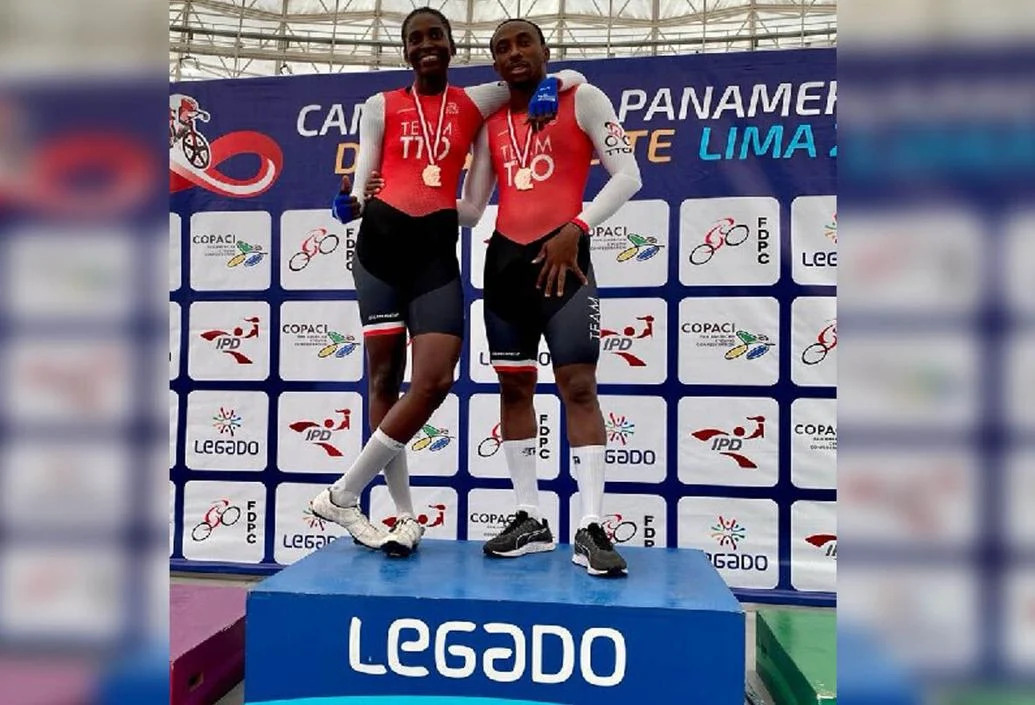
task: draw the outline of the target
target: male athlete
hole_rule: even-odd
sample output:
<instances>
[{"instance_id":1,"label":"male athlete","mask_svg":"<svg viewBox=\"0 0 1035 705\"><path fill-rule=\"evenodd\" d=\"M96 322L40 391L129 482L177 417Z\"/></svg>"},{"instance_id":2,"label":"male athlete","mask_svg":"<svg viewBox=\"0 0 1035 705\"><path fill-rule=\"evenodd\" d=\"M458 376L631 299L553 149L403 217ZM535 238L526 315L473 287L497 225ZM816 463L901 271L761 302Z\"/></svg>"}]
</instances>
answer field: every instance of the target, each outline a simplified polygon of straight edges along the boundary
<instances>
[{"instance_id":1,"label":"male athlete","mask_svg":"<svg viewBox=\"0 0 1035 705\"><path fill-rule=\"evenodd\" d=\"M559 96L557 118L535 136L523 120L530 99L544 75L549 55L541 29L532 22L514 19L500 24L489 43L496 71L510 85L511 103L489 117L475 141L473 161L458 208L461 226L474 226L483 213L497 180L499 184L499 207L495 230L488 245L485 268L485 323L492 362L501 386L501 427L503 444L518 503L514 521L484 546L485 554L508 557L555 549L554 539L539 507L536 471L536 426L533 403L539 339L545 335L566 414L572 465L581 498L581 517L575 537L573 561L593 575L622 575L628 568L601 526L604 479L605 428L597 397L596 376L600 337L599 298L590 259L589 232L613 214L641 187L640 173L627 138L605 93L588 83ZM612 177L585 209L583 197L594 152Z\"/></svg>"}]
</instances>

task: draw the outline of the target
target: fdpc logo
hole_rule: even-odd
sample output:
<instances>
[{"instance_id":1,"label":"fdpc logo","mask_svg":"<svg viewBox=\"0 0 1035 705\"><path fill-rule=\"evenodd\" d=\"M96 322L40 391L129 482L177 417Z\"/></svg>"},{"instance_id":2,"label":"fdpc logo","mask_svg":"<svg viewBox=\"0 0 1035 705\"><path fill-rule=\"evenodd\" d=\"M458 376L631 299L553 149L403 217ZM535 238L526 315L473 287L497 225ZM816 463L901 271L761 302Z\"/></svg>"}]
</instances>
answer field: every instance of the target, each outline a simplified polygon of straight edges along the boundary
<instances>
[{"instance_id":1,"label":"fdpc logo","mask_svg":"<svg viewBox=\"0 0 1035 705\"><path fill-rule=\"evenodd\" d=\"M290 429L302 435L303 439L323 449L329 457L343 457L343 452L331 443L332 436L338 432L350 429L351 408L335 409L334 413L339 414L339 418L329 417L320 422L307 419L299 420L288 425Z\"/></svg>"},{"instance_id":2,"label":"fdpc logo","mask_svg":"<svg viewBox=\"0 0 1035 705\"><path fill-rule=\"evenodd\" d=\"M226 331L218 329L213 329L200 333L200 337L207 341L212 342L216 350L231 356L239 364L253 364L253 360L240 351L242 341L259 337L260 317L248 317L242 320L251 325L245 334L245 327L237 326L231 331Z\"/></svg>"},{"instance_id":3,"label":"fdpc logo","mask_svg":"<svg viewBox=\"0 0 1035 705\"><path fill-rule=\"evenodd\" d=\"M722 247L727 246L731 248L738 247L746 242L751 234L751 228L748 222L739 222L732 217L727 216L719 219L705 232L703 242L692 249L689 256L691 264L699 266L709 263ZM770 263L769 244L768 217L760 216L755 221L755 230L757 234L756 261L764 265Z\"/></svg>"},{"instance_id":4,"label":"fdpc logo","mask_svg":"<svg viewBox=\"0 0 1035 705\"><path fill-rule=\"evenodd\" d=\"M213 502L199 523L192 528L191 537L196 542L202 542L208 539L219 527L228 527L236 525L242 517L242 509L227 499L223 498ZM256 531L257 527L258 515L256 510L257 502L249 500L245 504L247 510L245 530L247 543L254 544L258 539Z\"/></svg>"},{"instance_id":5,"label":"fdpc logo","mask_svg":"<svg viewBox=\"0 0 1035 705\"><path fill-rule=\"evenodd\" d=\"M647 363L641 358L629 351L637 341L653 337L653 324L655 319L652 315L638 316L635 320L644 322L639 331L634 325L625 326L621 331L606 329L600 329L601 346L604 350L623 359L631 367L645 367Z\"/></svg>"},{"instance_id":6,"label":"fdpc logo","mask_svg":"<svg viewBox=\"0 0 1035 705\"><path fill-rule=\"evenodd\" d=\"M307 232L298 251L293 254L288 261L288 266L291 271L296 272L303 271L314 259L332 254L338 250L344 237L344 257L346 270L352 271L355 254L356 240L351 236L353 232L350 228L340 237L336 234L323 227L317 227Z\"/></svg>"},{"instance_id":7,"label":"fdpc logo","mask_svg":"<svg viewBox=\"0 0 1035 705\"><path fill-rule=\"evenodd\" d=\"M765 437L765 416L752 416L745 419L755 423L754 427L748 436L745 426L739 425L728 431L717 428L705 428L691 432L692 437L703 443L710 444L710 449L721 455L729 457L738 467L745 469L757 469L759 465L741 452L744 442Z\"/></svg>"},{"instance_id":8,"label":"fdpc logo","mask_svg":"<svg viewBox=\"0 0 1035 705\"><path fill-rule=\"evenodd\" d=\"M548 424L549 416L545 414L538 414L538 435L536 456L546 461L550 458L549 437L552 432ZM477 452L480 457L487 458L494 456L502 446L501 423L497 423L492 429L489 436L483 439L477 447Z\"/></svg>"},{"instance_id":9,"label":"fdpc logo","mask_svg":"<svg viewBox=\"0 0 1035 705\"><path fill-rule=\"evenodd\" d=\"M822 363L835 348L837 344L837 321L835 319L826 324L819 332L816 337L816 341L811 344L804 349L801 356L802 363L806 365L814 365Z\"/></svg>"},{"instance_id":10,"label":"fdpc logo","mask_svg":"<svg viewBox=\"0 0 1035 705\"><path fill-rule=\"evenodd\" d=\"M809 535L804 539L807 543L819 550L824 556L836 560L837 554L837 534L821 534Z\"/></svg>"},{"instance_id":11,"label":"fdpc logo","mask_svg":"<svg viewBox=\"0 0 1035 705\"><path fill-rule=\"evenodd\" d=\"M612 542L617 544L626 543L635 538L642 528L630 517L617 513L605 515L600 525ZM643 515L642 520L642 526L643 544L646 548L655 546L656 530L652 525L655 520L655 515Z\"/></svg>"},{"instance_id":12,"label":"fdpc logo","mask_svg":"<svg viewBox=\"0 0 1035 705\"><path fill-rule=\"evenodd\" d=\"M734 517L727 518L719 515L715 524L711 526L711 537L716 541L720 548L730 549L734 552L705 553L716 569L765 572L769 566L769 558L764 554L751 554L739 552L740 543L747 539L747 529Z\"/></svg>"}]
</instances>

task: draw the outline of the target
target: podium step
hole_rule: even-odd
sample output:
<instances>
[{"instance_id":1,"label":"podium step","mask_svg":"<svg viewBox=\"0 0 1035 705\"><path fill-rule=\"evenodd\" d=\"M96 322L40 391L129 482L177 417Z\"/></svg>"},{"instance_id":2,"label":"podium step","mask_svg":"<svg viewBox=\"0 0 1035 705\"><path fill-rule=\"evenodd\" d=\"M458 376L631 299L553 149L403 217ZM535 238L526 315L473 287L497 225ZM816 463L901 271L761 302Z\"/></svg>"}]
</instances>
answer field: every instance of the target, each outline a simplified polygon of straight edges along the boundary
<instances>
[{"instance_id":1,"label":"podium step","mask_svg":"<svg viewBox=\"0 0 1035 705\"><path fill-rule=\"evenodd\" d=\"M756 616L756 663L758 672L777 705L837 705L837 648L836 617L833 611L773 610L759 610Z\"/></svg>"},{"instance_id":2,"label":"podium step","mask_svg":"<svg viewBox=\"0 0 1035 705\"><path fill-rule=\"evenodd\" d=\"M170 626L169 655L170 705L211 705L241 680L244 672L245 616L245 592L244 588L175 584L170 586Z\"/></svg>"},{"instance_id":3,"label":"podium step","mask_svg":"<svg viewBox=\"0 0 1035 705\"><path fill-rule=\"evenodd\" d=\"M597 579L571 563L570 547L515 559L487 559L479 543L427 540L410 559L391 559L345 540L333 542L257 585L249 592L246 614L245 702L325 705L411 703L415 705L563 704L622 705L657 702L744 705L744 611L702 552L682 549L622 548L631 574L625 578Z\"/></svg>"}]
</instances>

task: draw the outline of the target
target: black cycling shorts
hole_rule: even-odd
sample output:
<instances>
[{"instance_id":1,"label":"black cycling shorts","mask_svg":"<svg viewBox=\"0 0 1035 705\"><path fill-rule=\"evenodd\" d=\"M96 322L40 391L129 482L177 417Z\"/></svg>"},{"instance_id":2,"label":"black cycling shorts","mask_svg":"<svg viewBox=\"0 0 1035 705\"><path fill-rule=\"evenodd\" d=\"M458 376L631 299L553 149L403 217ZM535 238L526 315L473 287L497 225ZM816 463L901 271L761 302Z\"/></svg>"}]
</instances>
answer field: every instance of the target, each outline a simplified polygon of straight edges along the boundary
<instances>
[{"instance_id":1,"label":"black cycling shorts","mask_svg":"<svg viewBox=\"0 0 1035 705\"><path fill-rule=\"evenodd\" d=\"M559 229L530 244L518 244L497 232L493 233L488 246L484 274L485 297L484 314L491 363L497 372L520 371L535 371L540 338L545 336L554 368L572 364L595 364L599 359L600 327L599 297L591 263L588 238L582 237L579 244L578 264L590 283L584 285L571 271L567 275L562 296L545 297L544 290L535 287L543 263L531 264L545 242L557 233Z\"/></svg>"},{"instance_id":2,"label":"black cycling shorts","mask_svg":"<svg viewBox=\"0 0 1035 705\"><path fill-rule=\"evenodd\" d=\"M358 236L353 270L364 335L401 334L408 328L411 336L432 332L463 337L464 309L459 263L455 254L459 231L457 211L443 210L419 217L411 216L377 199L372 199L366 203Z\"/></svg>"}]
</instances>

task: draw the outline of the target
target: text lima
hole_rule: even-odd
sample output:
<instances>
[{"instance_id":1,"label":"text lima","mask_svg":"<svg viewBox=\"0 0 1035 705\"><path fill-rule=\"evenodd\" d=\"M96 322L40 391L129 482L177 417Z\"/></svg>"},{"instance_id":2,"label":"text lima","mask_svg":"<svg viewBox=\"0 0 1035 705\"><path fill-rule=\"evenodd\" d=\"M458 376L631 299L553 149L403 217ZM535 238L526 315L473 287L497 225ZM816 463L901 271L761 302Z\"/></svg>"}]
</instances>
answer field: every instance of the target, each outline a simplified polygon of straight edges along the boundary
<instances>
[{"instance_id":1,"label":"text lima","mask_svg":"<svg viewBox=\"0 0 1035 705\"><path fill-rule=\"evenodd\" d=\"M811 158L817 158L817 150L812 126L806 123L798 125L792 133L779 123L766 128L751 125L742 127L731 126L724 136L722 132L713 132L713 127L704 127L702 131L699 152L699 157L703 160L745 160L751 157L767 157L775 159L787 159L798 154L804 154ZM828 152L831 157L836 156L836 147Z\"/></svg>"}]
</instances>

